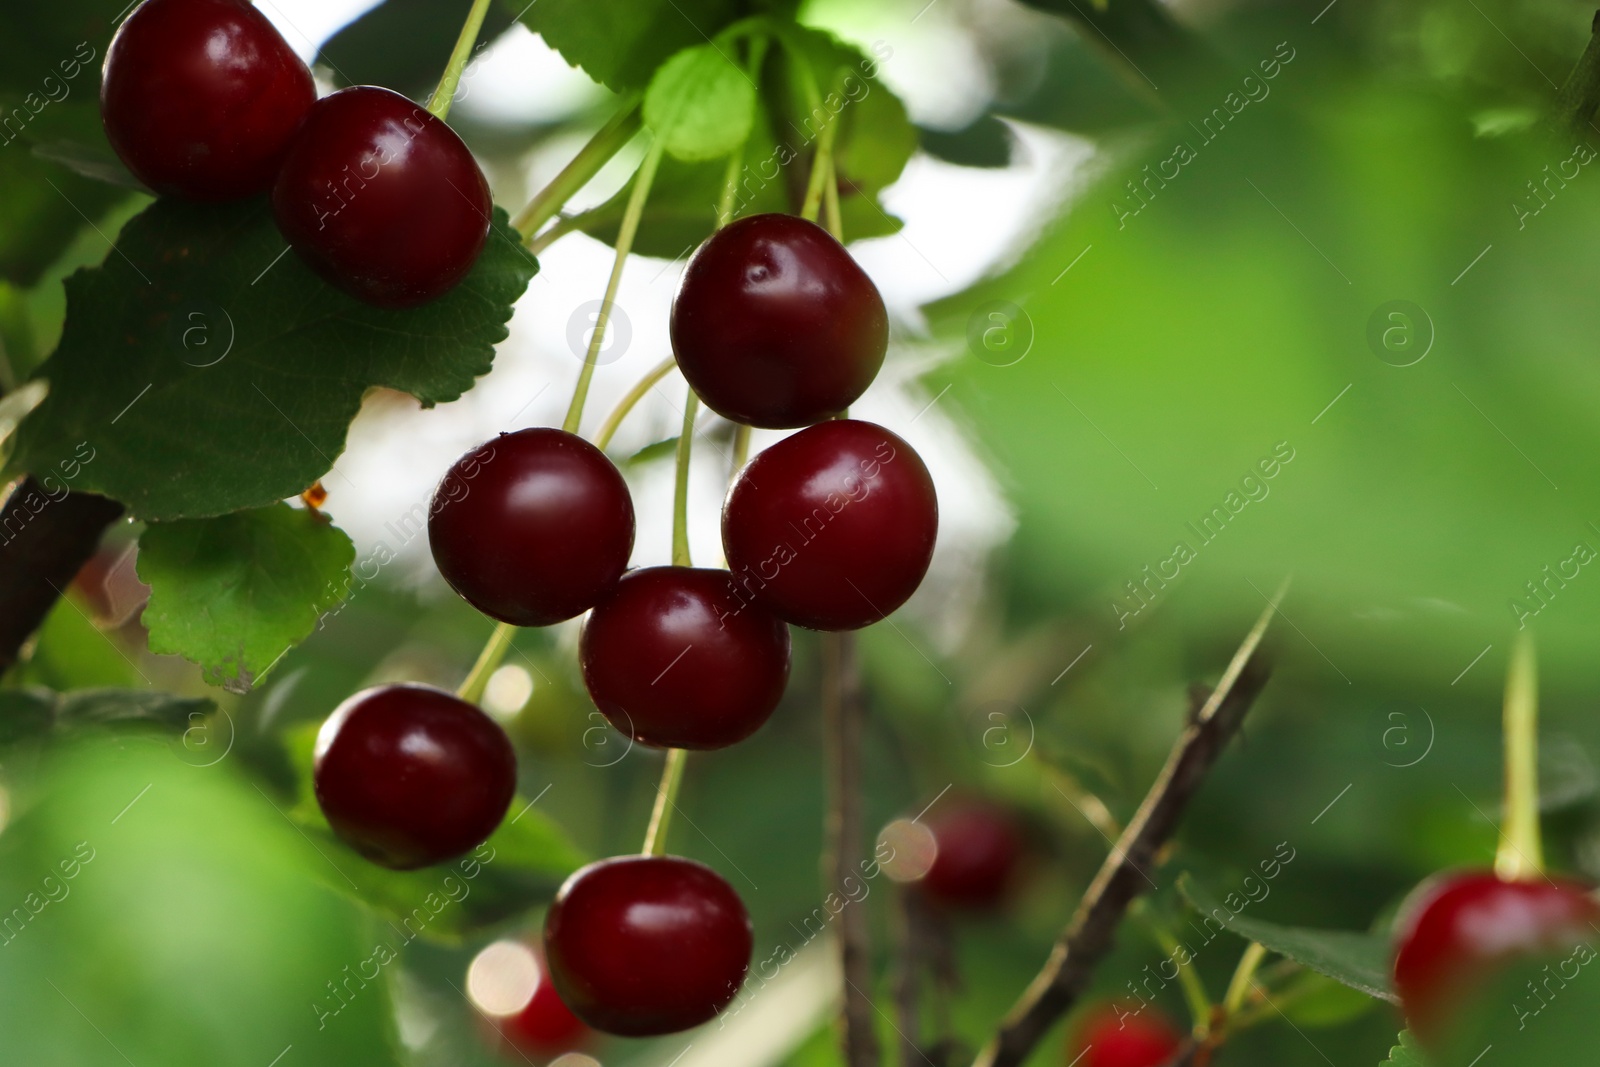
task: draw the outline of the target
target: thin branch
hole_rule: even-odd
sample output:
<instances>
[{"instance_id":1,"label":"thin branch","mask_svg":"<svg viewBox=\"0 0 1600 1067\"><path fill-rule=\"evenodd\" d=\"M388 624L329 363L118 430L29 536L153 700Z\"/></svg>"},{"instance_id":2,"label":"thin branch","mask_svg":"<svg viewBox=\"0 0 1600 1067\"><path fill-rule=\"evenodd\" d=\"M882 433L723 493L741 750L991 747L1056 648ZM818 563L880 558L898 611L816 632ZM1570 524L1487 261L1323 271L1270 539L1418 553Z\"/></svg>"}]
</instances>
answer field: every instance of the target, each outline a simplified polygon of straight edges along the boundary
<instances>
[{"instance_id":1,"label":"thin branch","mask_svg":"<svg viewBox=\"0 0 1600 1067\"><path fill-rule=\"evenodd\" d=\"M1068 1011L1090 982L1095 970L1112 948L1116 930L1130 905L1148 886L1160 850L1174 832L1185 809L1237 730L1270 676L1271 670L1259 650L1262 638L1285 590L1280 590L1234 656L1221 681L1173 747L1165 767L1087 891L1044 966L1001 1025L994 1038L977 1058L976 1067L1019 1067L1055 1022Z\"/></svg>"},{"instance_id":2,"label":"thin branch","mask_svg":"<svg viewBox=\"0 0 1600 1067\"><path fill-rule=\"evenodd\" d=\"M824 869L828 892L841 892L848 881L857 878L857 863L865 857L862 786L862 748L866 711L861 696L853 633L827 633L822 636L823 670L823 729L829 788ZM864 906L846 907L839 915L840 931L838 942L844 981L841 1014L841 1045L845 1067L877 1067L880 1057L870 992L873 986L868 915Z\"/></svg>"},{"instance_id":3,"label":"thin branch","mask_svg":"<svg viewBox=\"0 0 1600 1067\"><path fill-rule=\"evenodd\" d=\"M1591 25L1591 37L1584 51L1558 93L1551 117L1551 132L1560 137L1585 136L1596 110L1600 105L1600 12L1596 12Z\"/></svg>"},{"instance_id":4,"label":"thin branch","mask_svg":"<svg viewBox=\"0 0 1600 1067\"><path fill-rule=\"evenodd\" d=\"M83 565L94 555L104 531L124 512L120 503L90 493L70 492L55 498L31 477L18 484L0 509L0 672L14 665L24 644L37 629Z\"/></svg>"}]
</instances>

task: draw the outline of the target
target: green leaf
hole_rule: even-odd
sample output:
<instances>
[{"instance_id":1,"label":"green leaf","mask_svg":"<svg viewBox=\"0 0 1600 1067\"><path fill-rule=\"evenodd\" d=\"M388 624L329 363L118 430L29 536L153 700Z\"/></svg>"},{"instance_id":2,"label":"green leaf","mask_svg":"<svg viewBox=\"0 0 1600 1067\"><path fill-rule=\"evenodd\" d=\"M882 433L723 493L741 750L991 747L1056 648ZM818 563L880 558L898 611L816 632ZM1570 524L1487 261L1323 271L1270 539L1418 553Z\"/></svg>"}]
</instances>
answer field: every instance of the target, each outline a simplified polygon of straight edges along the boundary
<instances>
[{"instance_id":1,"label":"green leaf","mask_svg":"<svg viewBox=\"0 0 1600 1067\"><path fill-rule=\"evenodd\" d=\"M684 161L699 162L725 157L745 143L752 128L757 94L749 76L715 45L707 44L685 49L672 57L656 72L643 99L642 114L645 124L655 133L668 153Z\"/></svg>"},{"instance_id":2,"label":"green leaf","mask_svg":"<svg viewBox=\"0 0 1600 1067\"><path fill-rule=\"evenodd\" d=\"M1373 1010L1379 1002L1362 992L1314 971L1305 971L1286 984L1278 1003L1283 1014L1298 1026L1306 1028L1325 1028L1341 1026Z\"/></svg>"},{"instance_id":3,"label":"green leaf","mask_svg":"<svg viewBox=\"0 0 1600 1067\"><path fill-rule=\"evenodd\" d=\"M472 0L385 0L338 31L318 49L318 62L329 66L338 85L382 85L420 100L431 92L444 69L462 25L472 5ZM479 35L479 51L499 37L513 22L513 9L491 3Z\"/></svg>"},{"instance_id":4,"label":"green leaf","mask_svg":"<svg viewBox=\"0 0 1600 1067\"><path fill-rule=\"evenodd\" d=\"M680 437L675 436L648 444L622 460L623 466L631 469L649 464L675 455Z\"/></svg>"},{"instance_id":5,"label":"green leaf","mask_svg":"<svg viewBox=\"0 0 1600 1067\"><path fill-rule=\"evenodd\" d=\"M60 693L38 686L0 690L0 744L41 737L51 733L69 734L114 724L147 723L169 730L190 731L202 720L216 711L215 703L203 698L186 698L159 691L101 688Z\"/></svg>"},{"instance_id":6,"label":"green leaf","mask_svg":"<svg viewBox=\"0 0 1600 1067\"><path fill-rule=\"evenodd\" d=\"M181 655L203 666L206 682L242 693L286 650L310 634L319 616L343 600L355 549L348 537L317 513L280 503L216 518L150 524L141 537L137 566L140 579L151 586L150 602L141 619L154 652Z\"/></svg>"},{"instance_id":7,"label":"green leaf","mask_svg":"<svg viewBox=\"0 0 1600 1067\"><path fill-rule=\"evenodd\" d=\"M537 269L498 209L484 254L465 280L445 296L418 308L396 311L370 307L327 286L286 248L264 199L219 206L160 200L130 222L102 266L80 271L67 280L68 314L61 344L38 373L51 381L52 393L20 429L13 467L44 470L82 447L92 451L73 487L110 495L146 521L204 517L265 505L296 495L332 467L367 388L381 385L411 393L426 405L457 398L491 367L494 345L505 337L512 307Z\"/></svg>"},{"instance_id":8,"label":"green leaf","mask_svg":"<svg viewBox=\"0 0 1600 1067\"><path fill-rule=\"evenodd\" d=\"M1179 880L1180 891L1205 919L1219 922L1230 932L1249 941L1259 942L1268 949L1369 996L1398 1004L1390 979L1391 946L1386 938L1376 934L1324 930L1283 926L1246 917L1216 898L1185 873Z\"/></svg>"},{"instance_id":9,"label":"green leaf","mask_svg":"<svg viewBox=\"0 0 1600 1067\"><path fill-rule=\"evenodd\" d=\"M539 34L571 64L584 70L590 77L618 92L645 87L665 60L686 47L701 45L728 25L755 11L777 9L791 12L798 5L791 0L763 4L756 0L541 0L526 7L519 17L530 29Z\"/></svg>"},{"instance_id":10,"label":"green leaf","mask_svg":"<svg viewBox=\"0 0 1600 1067\"><path fill-rule=\"evenodd\" d=\"M1391 1050L1389 1057L1378 1067L1429 1067L1410 1030L1400 1032L1397 1038L1397 1044Z\"/></svg>"},{"instance_id":11,"label":"green leaf","mask_svg":"<svg viewBox=\"0 0 1600 1067\"><path fill-rule=\"evenodd\" d=\"M920 144L929 155L957 165L978 168L1003 168L1010 165L1016 145L1016 139L1008 125L991 115L984 115L961 129L947 130L920 128Z\"/></svg>"}]
</instances>

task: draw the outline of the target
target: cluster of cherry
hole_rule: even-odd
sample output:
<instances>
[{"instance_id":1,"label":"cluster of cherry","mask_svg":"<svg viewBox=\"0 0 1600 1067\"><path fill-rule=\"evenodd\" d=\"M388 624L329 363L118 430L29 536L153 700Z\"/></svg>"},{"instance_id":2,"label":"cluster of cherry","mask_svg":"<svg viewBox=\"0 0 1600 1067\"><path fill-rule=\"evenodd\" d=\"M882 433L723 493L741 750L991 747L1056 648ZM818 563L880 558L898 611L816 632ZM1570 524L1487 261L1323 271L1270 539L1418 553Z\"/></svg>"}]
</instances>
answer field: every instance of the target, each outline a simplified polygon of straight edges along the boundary
<instances>
[{"instance_id":1,"label":"cluster of cherry","mask_svg":"<svg viewBox=\"0 0 1600 1067\"><path fill-rule=\"evenodd\" d=\"M318 100L311 73L268 20L246 0L147 0L121 24L107 52L101 95L102 117L110 143L133 174L157 193L205 201L233 200L269 190L279 230L302 258L331 284L370 304L394 308L416 306L443 294L468 274L488 238L492 205L488 184L466 146L445 122L400 94L379 87L355 85Z\"/></svg>"}]
</instances>

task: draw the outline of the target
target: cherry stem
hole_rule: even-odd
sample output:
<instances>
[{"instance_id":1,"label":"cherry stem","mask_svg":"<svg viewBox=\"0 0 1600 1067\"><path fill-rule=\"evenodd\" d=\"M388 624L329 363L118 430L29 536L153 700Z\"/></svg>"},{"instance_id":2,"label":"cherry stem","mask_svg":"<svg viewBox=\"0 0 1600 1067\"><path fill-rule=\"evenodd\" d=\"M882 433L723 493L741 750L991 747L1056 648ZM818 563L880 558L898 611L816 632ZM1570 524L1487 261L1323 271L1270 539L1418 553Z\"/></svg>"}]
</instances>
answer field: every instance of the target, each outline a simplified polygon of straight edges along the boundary
<instances>
[{"instance_id":1,"label":"cherry stem","mask_svg":"<svg viewBox=\"0 0 1600 1067\"><path fill-rule=\"evenodd\" d=\"M1178 967L1179 985L1191 1014L1194 1032L1203 1036L1208 1033L1212 1020L1213 1006L1203 981L1192 963ZM1176 937L1162 920L1142 900L1135 903L1135 913L1147 928L1158 945L1169 959L1177 959L1180 946Z\"/></svg>"},{"instance_id":2,"label":"cherry stem","mask_svg":"<svg viewBox=\"0 0 1600 1067\"><path fill-rule=\"evenodd\" d=\"M465 680L457 691L457 696L464 701L476 705L482 701L489 679L504 660L511 646L517 627L509 623L500 622L496 626Z\"/></svg>"},{"instance_id":3,"label":"cherry stem","mask_svg":"<svg viewBox=\"0 0 1600 1067\"><path fill-rule=\"evenodd\" d=\"M443 75L427 105L427 110L443 121L447 116L461 78L477 42L489 5L489 0L474 0Z\"/></svg>"},{"instance_id":4,"label":"cherry stem","mask_svg":"<svg viewBox=\"0 0 1600 1067\"><path fill-rule=\"evenodd\" d=\"M687 393L681 430L676 449L676 475L672 538L672 561L674 566L687 567L692 566L687 527L687 504L691 451L700 399L691 387Z\"/></svg>"},{"instance_id":5,"label":"cherry stem","mask_svg":"<svg viewBox=\"0 0 1600 1067\"><path fill-rule=\"evenodd\" d=\"M686 763L687 750L673 748L667 751L665 764L642 851L646 856L661 856L666 854L666 837L681 786Z\"/></svg>"},{"instance_id":6,"label":"cherry stem","mask_svg":"<svg viewBox=\"0 0 1600 1067\"><path fill-rule=\"evenodd\" d=\"M624 147L630 142L642 125L640 106L636 99L631 99L592 137L569 163L516 215L511 224L530 244L540 250L570 228L547 238L543 234L536 240L535 235L545 223L556 216L564 204L584 186Z\"/></svg>"},{"instance_id":7,"label":"cherry stem","mask_svg":"<svg viewBox=\"0 0 1600 1067\"><path fill-rule=\"evenodd\" d=\"M861 694L854 634L831 631L821 636L824 756L828 774L828 800L824 867L827 893L842 893L855 877L866 849L863 824L862 755L866 710ZM845 980L840 1021L842 1057L847 1067L876 1067L880 1058L875 1026L875 1009L868 993L873 987L871 942L866 908L846 908L839 914L840 934L838 941L842 974Z\"/></svg>"},{"instance_id":8,"label":"cherry stem","mask_svg":"<svg viewBox=\"0 0 1600 1067\"><path fill-rule=\"evenodd\" d=\"M584 405L597 363L617 291L664 148L664 142L658 139L650 148L634 179L634 187L628 201L615 244L614 263L596 320L582 368L562 428L567 433L577 433L581 422Z\"/></svg>"},{"instance_id":9,"label":"cherry stem","mask_svg":"<svg viewBox=\"0 0 1600 1067\"><path fill-rule=\"evenodd\" d=\"M1505 820L1495 864L1496 875L1507 881L1534 879L1543 874L1543 857L1539 819L1537 666L1532 635L1524 632L1513 643L1504 696Z\"/></svg>"},{"instance_id":10,"label":"cherry stem","mask_svg":"<svg viewBox=\"0 0 1600 1067\"><path fill-rule=\"evenodd\" d=\"M832 176L833 160L833 148L839 123L837 115L828 120L818 137L817 147L806 194L802 207L801 216L809 221L816 222L822 205L825 187Z\"/></svg>"},{"instance_id":11,"label":"cherry stem","mask_svg":"<svg viewBox=\"0 0 1600 1067\"><path fill-rule=\"evenodd\" d=\"M601 450L606 449L625 418L646 394L676 367L675 358L669 356L649 371L624 396L604 421L594 437L593 443Z\"/></svg>"},{"instance_id":12,"label":"cherry stem","mask_svg":"<svg viewBox=\"0 0 1600 1067\"><path fill-rule=\"evenodd\" d=\"M734 428L732 468L730 472L730 480L745 466L749 455L751 436L751 428L748 424L737 423Z\"/></svg>"},{"instance_id":13,"label":"cherry stem","mask_svg":"<svg viewBox=\"0 0 1600 1067\"><path fill-rule=\"evenodd\" d=\"M1243 954L1230 981L1224 997L1223 1008L1226 1017L1232 1018L1242 1009L1254 983L1255 974L1269 951L1261 943L1251 942Z\"/></svg>"}]
</instances>

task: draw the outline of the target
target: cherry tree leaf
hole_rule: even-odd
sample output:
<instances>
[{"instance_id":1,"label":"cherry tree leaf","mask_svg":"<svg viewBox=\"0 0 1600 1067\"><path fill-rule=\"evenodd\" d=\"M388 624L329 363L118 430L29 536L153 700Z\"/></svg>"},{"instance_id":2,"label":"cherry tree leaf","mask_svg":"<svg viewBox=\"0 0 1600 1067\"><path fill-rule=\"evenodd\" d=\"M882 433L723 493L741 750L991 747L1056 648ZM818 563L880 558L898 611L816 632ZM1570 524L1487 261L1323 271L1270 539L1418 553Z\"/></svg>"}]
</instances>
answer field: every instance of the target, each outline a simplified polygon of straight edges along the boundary
<instances>
[{"instance_id":1,"label":"cherry tree leaf","mask_svg":"<svg viewBox=\"0 0 1600 1067\"><path fill-rule=\"evenodd\" d=\"M160 200L130 221L103 264L67 278L67 317L60 345L37 373L51 383L51 394L20 428L11 466L20 472L52 468L86 443L95 458L83 464L71 487L119 499L140 519L159 521L212 516L264 506L298 494L332 468L367 389L381 385L410 393L427 405L457 398L491 367L494 346L505 337L512 307L538 268L497 209L487 247L472 271L455 289L424 306L397 311L370 307L332 288L306 268L280 237L264 199L218 206Z\"/></svg>"},{"instance_id":2,"label":"cherry tree leaf","mask_svg":"<svg viewBox=\"0 0 1600 1067\"><path fill-rule=\"evenodd\" d=\"M203 666L206 682L244 692L283 652L310 634L318 617L344 599L355 551L349 538L318 513L280 503L221 517L152 524L142 534L137 566L140 579L151 586L150 602L141 619L149 631L152 651L180 655Z\"/></svg>"},{"instance_id":3,"label":"cherry tree leaf","mask_svg":"<svg viewBox=\"0 0 1600 1067\"><path fill-rule=\"evenodd\" d=\"M682 50L662 65L651 81L642 104L643 120L661 140L666 152L684 161L704 161L726 156L743 145L751 132L756 104L756 90L748 75L715 45L707 44Z\"/></svg>"}]
</instances>

